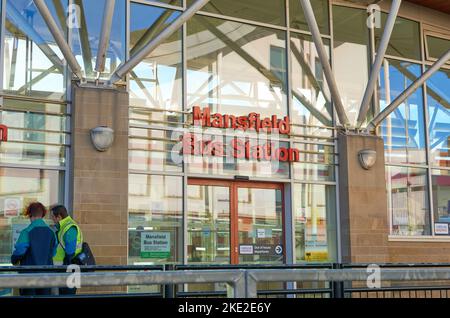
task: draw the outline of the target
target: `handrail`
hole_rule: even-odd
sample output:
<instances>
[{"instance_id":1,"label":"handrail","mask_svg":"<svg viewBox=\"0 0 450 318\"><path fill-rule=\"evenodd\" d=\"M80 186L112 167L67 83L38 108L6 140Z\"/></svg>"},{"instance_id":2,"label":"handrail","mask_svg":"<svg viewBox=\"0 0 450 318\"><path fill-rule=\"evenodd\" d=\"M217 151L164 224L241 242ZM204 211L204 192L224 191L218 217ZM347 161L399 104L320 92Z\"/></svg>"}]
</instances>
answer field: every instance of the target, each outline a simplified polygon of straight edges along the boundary
<instances>
[{"instance_id":1,"label":"handrail","mask_svg":"<svg viewBox=\"0 0 450 318\"><path fill-rule=\"evenodd\" d=\"M81 271L78 277L81 287L104 286L160 285L173 286L178 284L215 283L226 283L229 287L226 294L227 297L240 297L255 298L259 295L276 294L302 294L308 292L336 295L336 289L332 287L326 287L322 289L307 289L303 291L295 288L284 291L270 290L257 292L257 282L321 282L336 283L362 281L366 281L372 273L365 268L353 268L329 269L330 264L317 264L323 268L310 269L305 264L271 267L269 265L257 266L249 265L245 268L211 269L206 270L199 266L195 270L186 266L178 266L170 265L170 267L156 266L92 266L91 269L102 270L112 269L117 271L99 273L85 272ZM8 274L0 274L0 288L37 288L66 287L68 280L73 278L74 273L53 273L44 272L40 273ZM412 263L408 268L386 268L380 267L380 281L439 281L450 280L450 268L443 268L433 264L419 264L416 269ZM362 289L343 288L342 292L346 293L358 291L371 292L383 292L386 288ZM160 269L155 271L123 272L117 272L118 267L124 270L133 269ZM439 287L433 286L426 289L450 289L450 286ZM408 290L423 289L419 286L411 286ZM178 296L189 296L191 293L178 293ZM18 268L10 267L3 268L13 271ZM25 267L28 271L32 269L36 271L36 267ZM160 270L164 267L178 270ZM404 287L393 287L393 290L401 289ZM333 268L342 264L332 264ZM394 264L404 266L409 264ZM224 264L222 267L231 267ZM428 268L434 265L436 268ZM51 269L47 266L46 271ZM214 295L219 294L213 291Z\"/></svg>"}]
</instances>

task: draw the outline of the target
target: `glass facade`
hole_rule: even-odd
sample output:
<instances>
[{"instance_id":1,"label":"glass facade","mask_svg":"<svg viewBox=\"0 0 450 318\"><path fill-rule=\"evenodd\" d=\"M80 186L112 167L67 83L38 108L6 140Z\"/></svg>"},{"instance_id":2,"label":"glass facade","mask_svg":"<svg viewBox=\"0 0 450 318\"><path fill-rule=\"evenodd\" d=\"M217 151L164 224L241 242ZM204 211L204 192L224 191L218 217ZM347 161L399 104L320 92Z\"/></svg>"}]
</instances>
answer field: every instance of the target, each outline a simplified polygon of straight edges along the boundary
<instances>
[{"instance_id":1,"label":"glass facade","mask_svg":"<svg viewBox=\"0 0 450 318\"><path fill-rule=\"evenodd\" d=\"M298 0L253 1L211 0L206 6L152 52L131 71L126 83L129 94L129 149L128 263L133 264L187 263L192 264L267 263L337 261L338 150L335 113L318 55ZM29 201L39 200L46 204L69 203L71 127L71 102L72 76L65 60L33 2L22 0L2 0L1 91L0 119L9 129L9 141L0 143L0 263L7 263L16 234L27 221L20 214ZM378 133L385 141L386 184L391 236L436 236L435 223L449 223L450 121L450 69L447 65L434 75L383 122ZM63 32L88 82L108 79L121 63L134 54L175 20L193 0L116 1L105 71L98 75L95 68L101 25L100 14L106 1L73 0L47 1L46 4ZM299 149L299 161L294 163L235 158L226 162L212 159L187 162L178 161L180 131L191 128L193 106L210 109L212 113L246 116L254 111L264 117L290 118L291 132L280 136L279 147ZM351 7L324 0L312 1L323 41L330 59L350 122L355 122L367 82L371 62L384 28L367 28L368 12L363 8ZM372 112L384 109L450 47L448 38L423 33L423 22L399 17L382 67ZM241 180L251 176L254 185L246 187L235 180L236 175ZM154 239L161 241L157 251L147 246L145 242ZM201 134L214 138L218 130L200 129ZM197 183L219 179L228 183ZM285 221L291 217L292 229ZM383 12L382 27L387 18ZM253 135L247 139L257 143ZM292 211L285 209L289 201Z\"/></svg>"},{"instance_id":2,"label":"glass facade","mask_svg":"<svg viewBox=\"0 0 450 318\"><path fill-rule=\"evenodd\" d=\"M308 31L300 8L292 1L275 1L263 6L257 1L237 1L232 4L213 0L153 52L130 73L130 126L129 157L130 181L129 238L138 246L137 226L150 228L157 233L165 232L157 227L153 217L153 197L164 207L174 204L174 198L160 194L164 185L154 186L158 194L147 194L149 200L141 202L147 225L137 225L138 214L134 194L137 179L169 178L174 180L173 187L180 186L178 199L180 223L175 227L187 234L178 242L184 246L171 261L195 264L282 263L287 252L276 253L274 247L286 247L283 203L286 197L303 196L294 202L304 205L306 228L299 223L296 248L299 254L295 261L331 261L336 259L336 183L335 170L337 166L336 140L331 99L318 56L310 35L300 32ZM280 147L294 147L300 150L299 162L293 163L234 158L225 162L214 158L196 157L187 163L176 160L177 148L182 129L190 126L193 106L210 109L212 113L231 114L242 117L254 111L264 117L275 115L279 118L290 116L291 135L280 135ZM130 55L180 14L177 8L130 2ZM314 2L314 10L321 15L320 26L327 49L331 50L329 1ZM214 178L229 178L237 175L251 177L259 182L256 188L240 188L233 183L217 183ZM167 262L167 259L147 259L130 249L129 262L134 264ZM282 190L264 188L265 182L295 185L295 190L286 193ZM200 128L202 134L213 140L220 131ZM162 215L173 215L174 209L163 209ZM293 16L288 27L286 19L289 15Z\"/></svg>"}]
</instances>

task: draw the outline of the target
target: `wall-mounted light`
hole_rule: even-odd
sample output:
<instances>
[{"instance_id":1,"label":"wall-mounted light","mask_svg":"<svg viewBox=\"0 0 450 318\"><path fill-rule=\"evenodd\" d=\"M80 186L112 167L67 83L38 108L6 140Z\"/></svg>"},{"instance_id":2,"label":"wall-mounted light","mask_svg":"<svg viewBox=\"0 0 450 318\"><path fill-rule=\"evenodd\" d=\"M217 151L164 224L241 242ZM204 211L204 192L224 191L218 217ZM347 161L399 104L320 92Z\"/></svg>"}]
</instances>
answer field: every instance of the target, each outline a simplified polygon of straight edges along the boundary
<instances>
[{"instance_id":1,"label":"wall-mounted light","mask_svg":"<svg viewBox=\"0 0 450 318\"><path fill-rule=\"evenodd\" d=\"M374 166L376 162L376 158L377 154L376 151L367 149L365 149L360 151L359 150L358 156L360 164L365 170L369 170L370 169Z\"/></svg>"},{"instance_id":2,"label":"wall-mounted light","mask_svg":"<svg viewBox=\"0 0 450 318\"><path fill-rule=\"evenodd\" d=\"M113 143L114 139L114 130L108 127L104 126L101 126L91 129L90 136L91 134L91 140L94 146L98 151L103 152L109 149Z\"/></svg>"}]
</instances>

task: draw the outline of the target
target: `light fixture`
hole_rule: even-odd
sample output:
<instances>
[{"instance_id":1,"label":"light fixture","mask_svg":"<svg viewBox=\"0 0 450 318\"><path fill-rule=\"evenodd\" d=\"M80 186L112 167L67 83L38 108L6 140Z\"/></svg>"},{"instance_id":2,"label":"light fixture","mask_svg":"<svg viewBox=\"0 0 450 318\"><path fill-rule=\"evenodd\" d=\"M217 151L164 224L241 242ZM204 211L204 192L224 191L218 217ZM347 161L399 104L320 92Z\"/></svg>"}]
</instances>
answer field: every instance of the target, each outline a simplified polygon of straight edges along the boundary
<instances>
[{"instance_id":1,"label":"light fixture","mask_svg":"<svg viewBox=\"0 0 450 318\"><path fill-rule=\"evenodd\" d=\"M360 164L365 170L369 170L370 169L374 166L376 162L376 158L377 154L376 151L367 149L365 149L360 151L359 150L358 156Z\"/></svg>"},{"instance_id":2,"label":"light fixture","mask_svg":"<svg viewBox=\"0 0 450 318\"><path fill-rule=\"evenodd\" d=\"M109 149L113 143L114 139L114 130L108 127L104 126L101 126L91 129L90 136L91 134L91 140L94 146L98 151L103 152Z\"/></svg>"}]
</instances>

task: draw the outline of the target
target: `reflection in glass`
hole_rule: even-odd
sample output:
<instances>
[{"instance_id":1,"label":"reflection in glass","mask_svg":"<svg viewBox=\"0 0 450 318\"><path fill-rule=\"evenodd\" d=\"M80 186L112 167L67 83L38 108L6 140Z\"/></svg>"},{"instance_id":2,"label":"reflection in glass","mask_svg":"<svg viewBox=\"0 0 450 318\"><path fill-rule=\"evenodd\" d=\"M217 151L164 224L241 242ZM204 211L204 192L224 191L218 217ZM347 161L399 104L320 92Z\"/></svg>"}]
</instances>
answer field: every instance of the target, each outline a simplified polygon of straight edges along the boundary
<instances>
[{"instance_id":1,"label":"reflection in glass","mask_svg":"<svg viewBox=\"0 0 450 318\"><path fill-rule=\"evenodd\" d=\"M263 2L260 0L212 0L204 6L201 10L202 11L250 20L271 24L286 26L285 15L285 0L272 0ZM188 6L195 2L195 0L187 0Z\"/></svg>"},{"instance_id":2,"label":"reflection in glass","mask_svg":"<svg viewBox=\"0 0 450 318\"><path fill-rule=\"evenodd\" d=\"M282 191L277 189L238 188L238 222L239 264L259 264L263 263L276 264L283 264L284 249L283 224L282 218L283 204ZM252 254L247 250L250 246L252 250Z\"/></svg>"},{"instance_id":3,"label":"reflection in glass","mask_svg":"<svg viewBox=\"0 0 450 318\"><path fill-rule=\"evenodd\" d=\"M8 163L30 165L61 166L65 166L65 156L66 146L69 142L69 135L67 132L67 118L63 115L67 106L54 104L12 100L13 99L5 99L3 109L0 113L0 119L2 123L8 126L8 142L0 143L0 163Z\"/></svg>"},{"instance_id":4,"label":"reflection in glass","mask_svg":"<svg viewBox=\"0 0 450 318\"><path fill-rule=\"evenodd\" d=\"M174 155L177 155L175 146L179 141L172 138L172 132L168 130L155 130L134 128L130 128L130 135L133 136L129 138L129 170L154 171L176 171L181 172L182 168L182 162L174 161Z\"/></svg>"},{"instance_id":5,"label":"reflection in glass","mask_svg":"<svg viewBox=\"0 0 450 318\"><path fill-rule=\"evenodd\" d=\"M183 159L188 163L187 168L189 173L215 175L230 175L253 176L263 178L289 178L289 162L284 162L277 160L268 159L240 158L233 157L232 138L220 135L220 132L216 132L217 135L210 135L206 133L199 137L200 142L210 140L223 144L223 155L211 155L209 152L203 155L185 155ZM289 148L288 142L282 142L274 138L272 140L270 135L266 135L257 139L245 136L240 139L242 141L241 145L245 145L245 143L249 143L251 149L258 147L267 147L267 145L272 143L273 147L272 149ZM203 149L208 149L208 146L204 146Z\"/></svg>"},{"instance_id":6,"label":"reflection in glass","mask_svg":"<svg viewBox=\"0 0 450 318\"><path fill-rule=\"evenodd\" d=\"M159 2L164 3L175 6L182 6L183 2L183 0L145 0L143 1L155 2Z\"/></svg>"},{"instance_id":7,"label":"reflection in glass","mask_svg":"<svg viewBox=\"0 0 450 318\"><path fill-rule=\"evenodd\" d=\"M394 28L392 32L386 54L389 55L419 60L421 59L420 32L419 23L412 20L407 19L397 16ZM381 38L388 15L386 13L382 13L381 18L381 28L374 28L375 34L376 48L377 50Z\"/></svg>"},{"instance_id":8,"label":"reflection in glass","mask_svg":"<svg viewBox=\"0 0 450 318\"><path fill-rule=\"evenodd\" d=\"M307 261L316 262L327 261L331 262L336 260L336 220L335 187L326 185L302 184L294 184L294 198L293 198L295 209L294 213L295 217L295 236L296 262L302 262Z\"/></svg>"},{"instance_id":9,"label":"reflection in glass","mask_svg":"<svg viewBox=\"0 0 450 318\"><path fill-rule=\"evenodd\" d=\"M333 131L316 126L332 127L333 123L333 118L329 92L328 87L324 78L322 66L318 57L317 52L310 36L295 34L291 34L292 85L292 93L293 97L292 104L293 113L291 115L292 123L292 132L297 135L307 135L330 137ZM329 41L324 39L324 44L329 52Z\"/></svg>"},{"instance_id":10,"label":"reflection in glass","mask_svg":"<svg viewBox=\"0 0 450 318\"><path fill-rule=\"evenodd\" d=\"M130 105L136 107L146 107L164 110L182 110L182 46L181 38L182 32L179 30L160 45L146 58L134 68L130 75ZM176 11L154 7L147 5L132 3L130 19L131 23L130 28L130 55L132 56L150 40L158 34L177 18L181 14ZM168 121L169 113L164 111L157 111L155 112L147 112L144 117L143 113L139 116L148 120ZM177 120L181 121L181 115Z\"/></svg>"},{"instance_id":11,"label":"reflection in glass","mask_svg":"<svg viewBox=\"0 0 450 318\"><path fill-rule=\"evenodd\" d=\"M410 236L431 235L430 228L430 214L428 190L427 169L387 166L386 169L386 175L388 202L388 207L390 212L392 225L391 234L402 236Z\"/></svg>"},{"instance_id":12,"label":"reflection in glass","mask_svg":"<svg viewBox=\"0 0 450 318\"><path fill-rule=\"evenodd\" d=\"M368 78L368 67L370 62L369 55L369 30L367 27L367 14L366 10L344 7L334 5L333 10L334 42L334 74L336 78L338 88L348 117L351 123L355 123L367 84Z\"/></svg>"},{"instance_id":13,"label":"reflection in glass","mask_svg":"<svg viewBox=\"0 0 450 318\"><path fill-rule=\"evenodd\" d=\"M236 115L247 115L252 112L260 113L263 118L273 115L284 117L287 113L287 102L286 89L287 85L286 72L285 33L261 27L201 16L196 16L187 22L187 89L188 109L193 106L210 107L212 113L216 112Z\"/></svg>"},{"instance_id":14,"label":"reflection in glass","mask_svg":"<svg viewBox=\"0 0 450 318\"><path fill-rule=\"evenodd\" d=\"M4 55L3 88L7 94L27 95L42 98L62 100L65 96L65 84L64 75L65 69L63 57L43 19L32 1L22 0L6 0L5 42L3 47ZM62 30L66 32L65 14L67 6L67 0L61 0L53 1L47 0L46 3L50 11Z\"/></svg>"},{"instance_id":15,"label":"reflection in glass","mask_svg":"<svg viewBox=\"0 0 450 318\"><path fill-rule=\"evenodd\" d=\"M230 195L228 187L201 185L188 185L188 224L187 228L188 234L188 263L201 263L230 264Z\"/></svg>"},{"instance_id":16,"label":"reflection in glass","mask_svg":"<svg viewBox=\"0 0 450 318\"><path fill-rule=\"evenodd\" d=\"M336 156L333 146L317 144L295 143L294 147L300 150L300 162L293 164L294 177L296 180L311 181L334 181L335 179L334 173Z\"/></svg>"},{"instance_id":17,"label":"reflection in glass","mask_svg":"<svg viewBox=\"0 0 450 318\"><path fill-rule=\"evenodd\" d=\"M106 0L98 0L94 1L88 0L74 0L73 2L79 9L78 15L79 19L77 27L73 29L73 39L72 41L73 51L77 60L88 79L97 79L97 73L95 69L97 54L101 33L103 14ZM100 76L101 79L108 79L115 70L125 59L125 15L126 1L116 1L112 23L110 39L106 57L105 70Z\"/></svg>"},{"instance_id":18,"label":"reflection in glass","mask_svg":"<svg viewBox=\"0 0 450 318\"><path fill-rule=\"evenodd\" d=\"M424 117L424 112L422 87L414 92L411 96L383 121L381 128L381 133L385 141L385 152L386 162L395 163L415 163L417 164L426 162ZM412 83L421 73L421 67L415 64L393 60L385 60L385 64L381 71L380 75L381 89L379 93L380 103L380 109L382 110L388 105Z\"/></svg>"},{"instance_id":19,"label":"reflection in glass","mask_svg":"<svg viewBox=\"0 0 450 318\"><path fill-rule=\"evenodd\" d=\"M316 0L310 1L321 34L329 34L329 15L328 0ZM301 30L305 31L309 31L308 25L304 16L303 10L301 7L299 0L289 0L290 16L290 27Z\"/></svg>"},{"instance_id":20,"label":"reflection in glass","mask_svg":"<svg viewBox=\"0 0 450 318\"><path fill-rule=\"evenodd\" d=\"M15 241L18 237L18 234L21 230L29 225L29 220L23 216L24 210L29 203L36 201L43 203L47 207L54 204L62 202L64 190L63 174L55 170L26 169L4 168L0 168L0 264L5 265L9 264Z\"/></svg>"},{"instance_id":21,"label":"reflection in glass","mask_svg":"<svg viewBox=\"0 0 450 318\"><path fill-rule=\"evenodd\" d=\"M449 39L445 39L432 36L426 36L427 45L428 59L438 59L446 53L450 48L450 41Z\"/></svg>"},{"instance_id":22,"label":"reflection in glass","mask_svg":"<svg viewBox=\"0 0 450 318\"><path fill-rule=\"evenodd\" d=\"M426 81L427 89L427 99L429 118L430 152L430 164L441 167L450 167L450 93L449 89L450 85L450 70L441 69Z\"/></svg>"},{"instance_id":23,"label":"reflection in glass","mask_svg":"<svg viewBox=\"0 0 450 318\"><path fill-rule=\"evenodd\" d=\"M434 217L434 223L450 223L450 170L432 170L432 189Z\"/></svg>"},{"instance_id":24,"label":"reflection in glass","mask_svg":"<svg viewBox=\"0 0 450 318\"><path fill-rule=\"evenodd\" d=\"M129 264L137 264L141 263L152 264L159 264L176 263L181 262L182 258L183 241L182 218L182 177L147 175L140 175L130 174L129 179L129 215L128 222L129 256L128 260ZM143 236L147 234L155 236L160 240L159 246L146 246L143 250L142 245Z\"/></svg>"}]
</instances>

